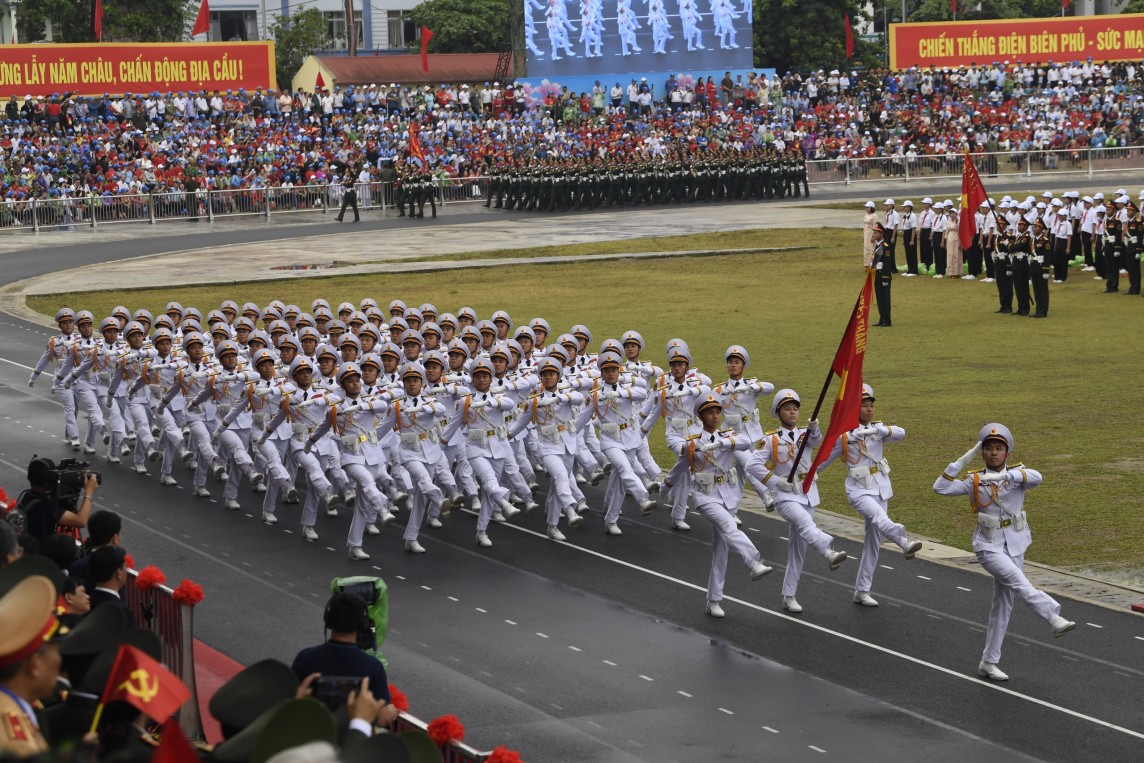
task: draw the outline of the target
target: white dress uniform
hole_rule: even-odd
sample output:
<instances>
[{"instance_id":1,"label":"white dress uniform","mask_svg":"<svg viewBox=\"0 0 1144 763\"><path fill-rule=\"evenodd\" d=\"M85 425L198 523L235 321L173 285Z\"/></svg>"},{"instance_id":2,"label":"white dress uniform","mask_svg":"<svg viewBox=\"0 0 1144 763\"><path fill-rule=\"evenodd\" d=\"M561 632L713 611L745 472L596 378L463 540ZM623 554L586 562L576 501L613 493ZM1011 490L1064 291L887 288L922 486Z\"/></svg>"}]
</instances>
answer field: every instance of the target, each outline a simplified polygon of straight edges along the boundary
<instances>
[{"instance_id":1,"label":"white dress uniform","mask_svg":"<svg viewBox=\"0 0 1144 763\"><path fill-rule=\"evenodd\" d=\"M139 392L133 392L136 383L142 376L150 354L148 350L141 349L124 355L116 362L115 369L109 389L109 396L114 398L121 394L127 395L126 412L133 422L137 437L134 452L134 466L137 473L146 474L145 460L155 461L159 456L159 451L152 433L151 408L152 401L149 388L144 385Z\"/></svg>"},{"instance_id":2,"label":"white dress uniform","mask_svg":"<svg viewBox=\"0 0 1144 763\"><path fill-rule=\"evenodd\" d=\"M150 432L157 438L162 458L160 472L162 484L170 486L177 484L171 475L176 457L185 462L193 457L192 452L186 448L182 431L184 403L182 396L174 396L165 410L160 411L156 408L176 382L177 372L186 363L175 355L173 349L163 356L157 349L150 349L142 357L140 373L129 393L130 398L137 398L141 395L148 406L154 423ZM159 329L163 336L170 338L171 334L168 329Z\"/></svg>"},{"instance_id":3,"label":"white dress uniform","mask_svg":"<svg viewBox=\"0 0 1144 763\"><path fill-rule=\"evenodd\" d=\"M1009 430L1001 424L993 423L983 427L978 436L978 444L957 461L951 463L935 482L933 488L937 494L951 496L968 496L977 521L972 540L973 549L982 567L994 577L992 601L979 675L996 680L1004 680L1008 677L997 668L1001 655L1001 649L1015 599L1020 598L1036 615L1050 623L1056 636L1062 636L1076 626L1060 616L1061 605L1051 597L1033 586L1023 572L1023 556L1032 541L1024 507L1025 493L1041 484L1042 474L1021 464L1014 466L1004 465L1000 471L975 471L962 478L958 475L981 450L982 444L991 439L1001 440L1012 450L1013 439Z\"/></svg>"},{"instance_id":4,"label":"white dress uniform","mask_svg":"<svg viewBox=\"0 0 1144 763\"><path fill-rule=\"evenodd\" d=\"M452 503L433 478L441 478L437 472L440 459L440 434L437 422L446 411L443 405L423 394L395 401L378 425L379 430L396 432L399 441L398 456L411 478L414 492L403 536L406 550L419 553L424 550L417 541L420 528L431 506L439 513L449 512ZM424 381L423 369L419 374Z\"/></svg>"},{"instance_id":5,"label":"white dress uniform","mask_svg":"<svg viewBox=\"0 0 1144 763\"><path fill-rule=\"evenodd\" d=\"M441 442L445 460L455 466L456 472L455 477L459 487L467 496L476 497L479 489L469 458L465 434L461 429L457 428L446 437L445 433L454 416L460 409L463 399L472 393L468 387L458 383L440 381L436 384L427 385L424 390L425 394L431 396L444 406L445 412L439 423L443 431Z\"/></svg>"},{"instance_id":6,"label":"white dress uniform","mask_svg":"<svg viewBox=\"0 0 1144 763\"><path fill-rule=\"evenodd\" d=\"M218 372L208 377L206 386L191 403L190 409L195 410L208 401L215 406L216 423L211 433L211 442L217 444L218 458L228 475L224 488L223 497L225 507L235 511L241 507L237 501L240 475L245 475L253 487L263 482L264 475L256 471L249 452L253 419L245 404L251 388L259 378L256 372L239 370L227 371L219 367ZM229 416L236 405L239 409L235 416Z\"/></svg>"},{"instance_id":7,"label":"white dress uniform","mask_svg":"<svg viewBox=\"0 0 1144 763\"><path fill-rule=\"evenodd\" d=\"M291 434L286 446L288 459L292 460L307 474L307 490L301 513L301 523L304 539L315 542L318 538L315 529L319 500L323 501L328 515L337 516L336 508L339 498L336 490L327 476L326 467L340 470L340 461L336 459L337 448L330 437L318 439L311 452L305 450L306 441L327 418L327 410L330 399L323 390L316 390L311 387L301 388L292 382L282 386L278 412L267 425L267 432L277 433L280 426L289 426ZM291 364L291 375L301 362L310 361L297 359Z\"/></svg>"},{"instance_id":8,"label":"white dress uniform","mask_svg":"<svg viewBox=\"0 0 1144 763\"><path fill-rule=\"evenodd\" d=\"M761 555L749 538L735 525L734 518L742 492L737 473L737 464L733 454L738 451L748 451L754 446L751 440L739 437L730 429L711 432L703 430L687 441L683 458L690 472L689 486L697 509L712 525L712 563L708 581L707 610L712 616L723 617L721 606L729 553L733 550L741 559L755 581L772 570L762 563ZM701 389L694 403L693 412L697 418L701 410L709 406L721 406L719 395L710 389Z\"/></svg>"},{"instance_id":9,"label":"white dress uniform","mask_svg":"<svg viewBox=\"0 0 1144 763\"><path fill-rule=\"evenodd\" d=\"M905 430L896 426L887 426L878 421L841 435L835 442L826 460L819 468L820 472L841 456L848 469L844 486L848 501L853 509L863 516L865 524L864 544L855 585L855 602L874 607L878 603L868 597L877 565L883 536L900 546L909 560L922 545L906 536L904 526L889 519L887 505L893 493L889 477L890 467L882 453L885 443L898 442L905 438ZM873 392L869 385L863 385L863 396L873 398Z\"/></svg>"},{"instance_id":10,"label":"white dress uniform","mask_svg":"<svg viewBox=\"0 0 1144 763\"><path fill-rule=\"evenodd\" d=\"M74 448L79 448L79 433L76 421L76 403L74 390L62 386L61 379L57 372L71 349L72 344L80 338L78 334L74 332L66 334L61 332L58 336L50 338L41 357L33 369L28 386L33 386L37 377L53 366L53 378L52 391L63 407L65 428L64 433L66 441Z\"/></svg>"},{"instance_id":11,"label":"white dress uniform","mask_svg":"<svg viewBox=\"0 0 1144 763\"><path fill-rule=\"evenodd\" d=\"M814 520L815 508L820 504L816 481L817 475L806 494L802 490L802 481L812 464L812 449L822 441L821 431L812 432L800 428L788 429L784 427L767 433L745 468L748 477L757 481L773 492L776 510L789 524L788 557L782 591L786 608L792 611L801 611L801 607L794 601L808 545L826 558L834 570L846 558L845 552L836 552L831 547L834 538L818 528ZM778 408L788 400L798 400L797 394L788 388L776 392L771 413L777 417ZM800 463L794 464L800 441L804 437L809 438ZM793 471L795 475L793 482L788 482L788 477Z\"/></svg>"},{"instance_id":12,"label":"white dress uniform","mask_svg":"<svg viewBox=\"0 0 1144 763\"><path fill-rule=\"evenodd\" d=\"M764 436L758 409L758 396L771 394L774 390L774 384L753 378L747 379L729 379L714 388L724 407L724 423L738 435L751 441L758 448ZM737 465L737 474L741 484L746 481L744 469L751 457L750 450L736 450L734 454ZM744 373L750 362L749 355L746 349L739 345L733 345L725 351L725 361L736 356L744 361ZM757 483L751 483L768 510L773 510L774 500L768 490L759 491Z\"/></svg>"},{"instance_id":13,"label":"white dress uniform","mask_svg":"<svg viewBox=\"0 0 1144 763\"><path fill-rule=\"evenodd\" d=\"M457 408L441 436L449 443L461 437L464 452L477 485L477 543L485 547L492 544L487 538L487 526L494 517L499 520L513 516L518 512L509 502L509 491L502 483L506 462L513 458L504 417L516 408L515 401L504 395L472 390L457 399ZM491 374L492 366L485 361L482 368Z\"/></svg>"},{"instance_id":14,"label":"white dress uniform","mask_svg":"<svg viewBox=\"0 0 1144 763\"><path fill-rule=\"evenodd\" d=\"M185 364L176 370L174 382L160 403L160 413L177 398L184 404L183 417L190 434L191 450L197 460L193 483L195 496L208 497L210 493L205 488L208 471L213 471L215 478L221 477L224 470L219 461L211 440L212 429L216 421L216 410L213 402L208 399L194 411L189 404L206 390L209 378L216 370L205 362L205 358L193 363L188 358Z\"/></svg>"},{"instance_id":15,"label":"white dress uniform","mask_svg":"<svg viewBox=\"0 0 1144 763\"><path fill-rule=\"evenodd\" d=\"M648 515L655 506L644 483L636 474L638 451L643 440L635 416L635 405L647 398L647 390L639 385L610 384L601 381L600 388L593 390L585 401L600 429L600 442L603 455L612 466L606 485L604 497L605 529L611 534L621 534L617 524L626 492L639 503L644 514ZM620 365L619 357L605 355L603 362Z\"/></svg>"},{"instance_id":16,"label":"white dress uniform","mask_svg":"<svg viewBox=\"0 0 1144 763\"><path fill-rule=\"evenodd\" d=\"M311 449L330 434L339 453L340 468L356 486L354 511L347 537L347 551L352 560L365 560L370 557L362 549L365 533L377 534L376 520L380 516L384 525L390 524L394 517L387 511L388 500L377 487L376 480L386 461L386 456L378 441L378 431L384 422L388 404L379 398L341 397L330 395L327 402L328 410L322 421L306 441ZM355 364L346 364L338 373L358 372Z\"/></svg>"},{"instance_id":17,"label":"white dress uniform","mask_svg":"<svg viewBox=\"0 0 1144 763\"><path fill-rule=\"evenodd\" d=\"M103 340L80 336L71 346L60 369L61 386L72 390L77 404L83 408L88 418L88 429L83 441L83 449L85 453L94 453L96 441L106 432L105 422L102 411L96 381L90 371L92 367L92 356L98 352ZM86 370L82 373L75 372L86 364Z\"/></svg>"},{"instance_id":18,"label":"white dress uniform","mask_svg":"<svg viewBox=\"0 0 1144 763\"><path fill-rule=\"evenodd\" d=\"M510 438L530 425L537 427L538 451L551 482L546 501L548 536L554 539L563 539L557 527L562 512L567 518L571 527L578 526L582 520L576 510L584 498L572 476L578 444L576 434L579 429L586 425L592 414L591 408L583 406L584 398L580 392L570 389L553 391L542 389L529 399L526 415L517 419L509 433ZM546 358L540 365L541 372L549 368L561 371L561 364L553 358Z\"/></svg>"}]
</instances>

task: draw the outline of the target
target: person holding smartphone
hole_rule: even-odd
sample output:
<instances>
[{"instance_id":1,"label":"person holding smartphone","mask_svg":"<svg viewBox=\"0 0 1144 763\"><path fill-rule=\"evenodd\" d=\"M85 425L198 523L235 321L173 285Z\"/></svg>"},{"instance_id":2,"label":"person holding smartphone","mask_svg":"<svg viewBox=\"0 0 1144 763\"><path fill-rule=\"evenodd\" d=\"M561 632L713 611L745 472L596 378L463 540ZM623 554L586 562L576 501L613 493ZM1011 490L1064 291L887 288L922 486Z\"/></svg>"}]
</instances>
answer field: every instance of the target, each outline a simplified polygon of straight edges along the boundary
<instances>
[{"instance_id":1,"label":"person holding smartphone","mask_svg":"<svg viewBox=\"0 0 1144 763\"><path fill-rule=\"evenodd\" d=\"M324 643L301 650L296 656L291 667L300 682L310 686L313 695L335 711L353 697L368 690L380 704L376 716L370 721L377 726L389 726L396 718L399 711L391 704L386 670L378 658L359 647L359 639L371 625L365 601L355 593L339 592L333 595L327 604L324 615L324 624L330 635Z\"/></svg>"}]
</instances>

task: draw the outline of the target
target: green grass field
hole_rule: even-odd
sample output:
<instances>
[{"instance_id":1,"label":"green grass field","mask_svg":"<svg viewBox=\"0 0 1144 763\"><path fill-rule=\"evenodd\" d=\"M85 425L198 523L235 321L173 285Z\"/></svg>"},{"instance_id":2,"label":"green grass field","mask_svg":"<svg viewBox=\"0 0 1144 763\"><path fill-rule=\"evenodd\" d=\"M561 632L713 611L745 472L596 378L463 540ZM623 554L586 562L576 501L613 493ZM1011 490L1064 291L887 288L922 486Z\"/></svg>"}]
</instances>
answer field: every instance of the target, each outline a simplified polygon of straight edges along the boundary
<instances>
[{"instance_id":1,"label":"green grass field","mask_svg":"<svg viewBox=\"0 0 1144 763\"><path fill-rule=\"evenodd\" d=\"M877 392L880 419L906 427L907 440L888 449L896 494L890 512L915 532L967 549L973 522L968 502L936 496L930 486L948 463L965 451L983 424L995 420L1008 424L1016 436L1015 458L1045 473L1045 483L1026 502L1035 538L1028 559L1075 569L1124 572L1144 568L1144 417L1139 400L1139 328L1144 318L1144 298L1103 295L1090 275L1074 269L1067 285L1052 287L1050 319L1040 320L997 315L996 289L989 283L895 278L893 329L870 329L865 377ZM104 315L117 303L158 310L172 298L207 311L226 298L263 304L276 297L305 307L319 295L334 303L372 296L382 303L398 296L408 303L430 302L450 312L469 304L483 316L503 307L519 322L543 315L558 333L579 322L587 323L598 341L635 327L647 340L646 358L662 365L665 341L677 335L690 343L698 367L717 380L725 378L722 355L729 343L743 343L753 355L749 374L800 391L808 416L862 282L860 232L823 230L727 234L720 245L740 247L804 243L812 246L804 251L599 263L535 265L508 262L504 267L447 273L322 278L220 286L60 295L29 300L33 308L50 315L63 303ZM821 476L823 508L847 512L840 468L834 467ZM661 465L670 465L658 430L652 437Z\"/></svg>"}]
</instances>

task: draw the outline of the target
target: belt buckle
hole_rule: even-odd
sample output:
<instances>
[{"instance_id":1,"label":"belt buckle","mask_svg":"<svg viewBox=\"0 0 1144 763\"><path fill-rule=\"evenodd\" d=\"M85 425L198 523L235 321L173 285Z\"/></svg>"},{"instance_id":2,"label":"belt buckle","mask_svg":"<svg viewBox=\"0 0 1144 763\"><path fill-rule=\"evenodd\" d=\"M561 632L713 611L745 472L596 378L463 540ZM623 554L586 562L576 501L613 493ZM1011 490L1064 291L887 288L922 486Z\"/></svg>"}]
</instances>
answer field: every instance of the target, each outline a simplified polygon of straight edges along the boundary
<instances>
[{"instance_id":1,"label":"belt buckle","mask_svg":"<svg viewBox=\"0 0 1144 763\"><path fill-rule=\"evenodd\" d=\"M495 429L493 430L487 430L486 432L486 436L488 437L492 437L496 435L496 431Z\"/></svg>"},{"instance_id":2,"label":"belt buckle","mask_svg":"<svg viewBox=\"0 0 1144 763\"><path fill-rule=\"evenodd\" d=\"M720 484L725 481L723 480L726 479L722 476L716 475L713 480L715 484Z\"/></svg>"},{"instance_id":3,"label":"belt buckle","mask_svg":"<svg viewBox=\"0 0 1144 763\"><path fill-rule=\"evenodd\" d=\"M999 523L999 528L1004 528L1008 527L1012 525L1012 519L1002 519Z\"/></svg>"},{"instance_id":4,"label":"belt buckle","mask_svg":"<svg viewBox=\"0 0 1144 763\"><path fill-rule=\"evenodd\" d=\"M628 424L624 423L623 423L619 425L619 428L622 432L622 430L626 430L629 426Z\"/></svg>"},{"instance_id":5,"label":"belt buckle","mask_svg":"<svg viewBox=\"0 0 1144 763\"><path fill-rule=\"evenodd\" d=\"M561 424L557 426L558 431L563 432L567 430L567 426L563 424Z\"/></svg>"},{"instance_id":6,"label":"belt buckle","mask_svg":"<svg viewBox=\"0 0 1144 763\"><path fill-rule=\"evenodd\" d=\"M879 465L873 465L869 467L869 469L871 474L875 474L879 473L880 469Z\"/></svg>"}]
</instances>

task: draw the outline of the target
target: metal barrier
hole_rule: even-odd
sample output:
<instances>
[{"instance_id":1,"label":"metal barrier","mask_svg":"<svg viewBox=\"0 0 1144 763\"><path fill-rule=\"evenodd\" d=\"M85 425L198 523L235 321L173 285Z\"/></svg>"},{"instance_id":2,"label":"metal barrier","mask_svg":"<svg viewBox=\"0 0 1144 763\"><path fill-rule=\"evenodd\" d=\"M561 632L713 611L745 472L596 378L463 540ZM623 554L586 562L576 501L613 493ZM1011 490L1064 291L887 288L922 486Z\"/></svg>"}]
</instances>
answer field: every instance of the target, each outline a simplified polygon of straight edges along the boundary
<instances>
[{"instance_id":1,"label":"metal barrier","mask_svg":"<svg viewBox=\"0 0 1144 763\"><path fill-rule=\"evenodd\" d=\"M453 742L441 750L441 763L480 763L488 758L491 753L483 753L470 746L460 742ZM427 733L428 724L406 713L400 713L397 720L390 726L392 733L399 733L403 731L419 731Z\"/></svg>"},{"instance_id":2,"label":"metal barrier","mask_svg":"<svg viewBox=\"0 0 1144 763\"><path fill-rule=\"evenodd\" d=\"M104 195L91 197L91 219L93 225L100 225L124 223L151 222L151 208L150 195L138 194L122 194L120 195Z\"/></svg>"},{"instance_id":3,"label":"metal barrier","mask_svg":"<svg viewBox=\"0 0 1144 763\"><path fill-rule=\"evenodd\" d=\"M1144 147L1116 147L1112 148L1068 148L1034 151L1015 151L996 153L976 153L971 156L980 174L987 177L1013 176L1084 175L1090 178L1099 173L1144 170ZM853 183L868 181L891 181L907 182L944 178L951 179L961 178L965 154L952 152L941 156L916 156L865 157L807 160L808 184Z\"/></svg>"},{"instance_id":4,"label":"metal barrier","mask_svg":"<svg viewBox=\"0 0 1144 763\"><path fill-rule=\"evenodd\" d=\"M173 598L173 590L164 585L141 592L135 584L136 570L128 569L131 578L121 592L127 606L142 626L154 632L160 639L162 646L162 661L190 690L192 697L178 712L180 728L189 739L204 739L199 707L195 675L193 625L193 606L176 603Z\"/></svg>"},{"instance_id":5,"label":"metal barrier","mask_svg":"<svg viewBox=\"0 0 1144 763\"><path fill-rule=\"evenodd\" d=\"M229 217L259 215L267 216L268 212L268 194L266 189L224 189L208 191L210 220L219 217Z\"/></svg>"},{"instance_id":6,"label":"metal barrier","mask_svg":"<svg viewBox=\"0 0 1144 763\"><path fill-rule=\"evenodd\" d=\"M440 199L442 204L468 202L484 202L488 195L491 178L484 176L473 176L460 178L449 178L440 182Z\"/></svg>"}]
</instances>

